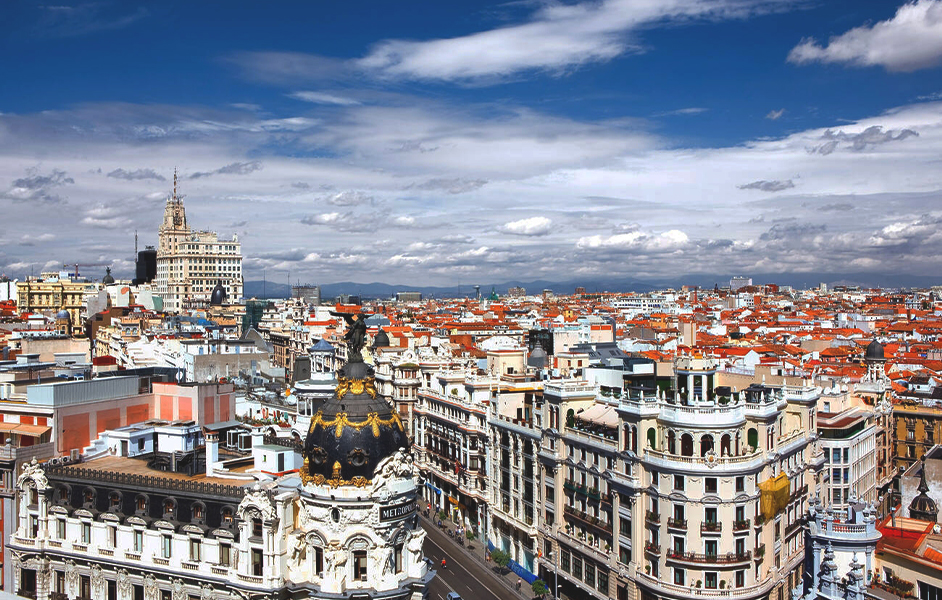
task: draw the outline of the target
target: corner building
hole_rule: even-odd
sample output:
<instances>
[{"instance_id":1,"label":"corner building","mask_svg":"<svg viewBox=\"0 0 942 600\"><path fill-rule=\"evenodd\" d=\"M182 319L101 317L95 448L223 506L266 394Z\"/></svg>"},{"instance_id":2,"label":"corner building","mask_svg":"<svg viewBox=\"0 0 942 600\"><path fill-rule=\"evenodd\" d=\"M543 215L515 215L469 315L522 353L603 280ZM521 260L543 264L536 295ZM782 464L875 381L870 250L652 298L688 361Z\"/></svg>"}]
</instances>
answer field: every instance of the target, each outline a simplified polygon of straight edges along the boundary
<instances>
[{"instance_id":1,"label":"corner building","mask_svg":"<svg viewBox=\"0 0 942 600\"><path fill-rule=\"evenodd\" d=\"M401 421L382 400L376 400L372 369L354 360L338 373L338 387L313 418L304 448L305 460L300 473L260 484L214 477L193 480L179 473L147 470L144 460L108 458L111 470L89 463L58 465L26 464L17 481L18 522L9 544L12 556L15 594L35 600L180 600L314 599L321 600L423 600L434 573L422 553L425 532L418 526L416 474ZM207 446L218 444L214 433L207 433Z\"/></svg>"},{"instance_id":2,"label":"corner building","mask_svg":"<svg viewBox=\"0 0 942 600\"><path fill-rule=\"evenodd\" d=\"M594 387L575 383L547 384L544 391L549 426L539 452L545 482L544 527L540 529L541 577L551 586L557 577L564 593L622 600L689 597L697 592L720 597L785 599L801 583L804 555L804 520L809 493L816 493L825 458L816 445L814 417L819 391L802 385L773 388L756 385L740 391L716 386L716 361L706 358L682 357L675 359L672 391L647 396L632 391L613 401L596 402Z\"/></svg>"}]
</instances>

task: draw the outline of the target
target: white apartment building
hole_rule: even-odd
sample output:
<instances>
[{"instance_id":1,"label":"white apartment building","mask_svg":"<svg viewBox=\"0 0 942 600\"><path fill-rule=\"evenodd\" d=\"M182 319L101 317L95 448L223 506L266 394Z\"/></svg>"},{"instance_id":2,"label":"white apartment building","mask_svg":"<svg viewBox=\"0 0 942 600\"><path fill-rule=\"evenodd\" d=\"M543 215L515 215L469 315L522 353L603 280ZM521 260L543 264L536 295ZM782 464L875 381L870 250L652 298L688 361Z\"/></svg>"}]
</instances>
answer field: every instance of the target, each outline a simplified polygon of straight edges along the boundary
<instances>
[{"instance_id":1,"label":"white apartment building","mask_svg":"<svg viewBox=\"0 0 942 600\"><path fill-rule=\"evenodd\" d=\"M243 295L243 280L241 246L235 234L230 240L220 239L215 232L192 230L187 222L182 197L177 195L177 182L175 173L173 194L167 200L163 222L159 228L157 256L157 272L155 280L155 291L163 300L164 310L169 312L180 311L184 306L185 301L202 301L208 304L214 289L219 282L223 285L229 303L241 302Z\"/></svg>"},{"instance_id":2,"label":"white apartment building","mask_svg":"<svg viewBox=\"0 0 942 600\"><path fill-rule=\"evenodd\" d=\"M573 597L632 599L686 598L700 590L711 596L746 598L783 598L801 582L804 553L803 521L810 489L813 495L824 459L814 443L816 390L802 385L779 388L753 386L739 392L715 386L716 364L712 359L680 357L675 362L674 386L669 394L642 396L624 389L617 400L597 399L595 388L586 382L547 382L543 391L547 425L539 451L545 496L539 529L540 577L549 582L558 576L563 592Z\"/></svg>"}]
</instances>

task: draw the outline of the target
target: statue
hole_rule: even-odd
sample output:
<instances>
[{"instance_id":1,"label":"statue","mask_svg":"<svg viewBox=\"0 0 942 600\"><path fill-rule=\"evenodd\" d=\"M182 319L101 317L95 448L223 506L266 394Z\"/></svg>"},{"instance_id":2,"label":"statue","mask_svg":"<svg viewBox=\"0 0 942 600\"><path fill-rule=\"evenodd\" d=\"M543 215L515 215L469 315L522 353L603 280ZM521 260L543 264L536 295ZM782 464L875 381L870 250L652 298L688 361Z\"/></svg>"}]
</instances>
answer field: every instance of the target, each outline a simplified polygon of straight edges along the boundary
<instances>
[{"instance_id":1,"label":"statue","mask_svg":"<svg viewBox=\"0 0 942 600\"><path fill-rule=\"evenodd\" d=\"M413 531L407 545L407 549L411 555L412 564L420 564L422 561L422 549L427 532L423 529L417 529Z\"/></svg>"},{"instance_id":2,"label":"statue","mask_svg":"<svg viewBox=\"0 0 942 600\"><path fill-rule=\"evenodd\" d=\"M331 574L335 582L339 583L345 580L344 572L347 561L347 552L341 547L337 547L332 549L327 555L327 571L331 572Z\"/></svg>"},{"instance_id":3,"label":"statue","mask_svg":"<svg viewBox=\"0 0 942 600\"><path fill-rule=\"evenodd\" d=\"M297 534L288 563L294 566L294 568L298 568L306 558L307 542L302 534Z\"/></svg>"},{"instance_id":4,"label":"statue","mask_svg":"<svg viewBox=\"0 0 942 600\"><path fill-rule=\"evenodd\" d=\"M331 311L330 315L342 317L346 323L348 327L345 337L348 353L348 361L352 361L356 355L362 360L362 356L361 351L365 344L366 328L365 317L361 314L354 313L354 314Z\"/></svg>"}]
</instances>

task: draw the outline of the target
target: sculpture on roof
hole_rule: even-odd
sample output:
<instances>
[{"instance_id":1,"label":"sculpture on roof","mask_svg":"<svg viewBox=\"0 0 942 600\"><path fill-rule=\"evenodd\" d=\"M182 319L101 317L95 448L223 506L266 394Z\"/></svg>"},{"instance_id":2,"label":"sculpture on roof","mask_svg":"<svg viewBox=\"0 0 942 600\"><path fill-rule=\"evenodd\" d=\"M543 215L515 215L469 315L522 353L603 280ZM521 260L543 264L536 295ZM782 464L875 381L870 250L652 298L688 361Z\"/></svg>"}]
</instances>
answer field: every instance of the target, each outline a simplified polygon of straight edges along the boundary
<instances>
[{"instance_id":1,"label":"sculpture on roof","mask_svg":"<svg viewBox=\"0 0 942 600\"><path fill-rule=\"evenodd\" d=\"M348 328L345 337L348 353L348 360L352 360L355 355L362 356L361 351L365 344L366 332L366 323L363 315L354 313L354 314L331 311L330 315L342 317L347 324Z\"/></svg>"}]
</instances>

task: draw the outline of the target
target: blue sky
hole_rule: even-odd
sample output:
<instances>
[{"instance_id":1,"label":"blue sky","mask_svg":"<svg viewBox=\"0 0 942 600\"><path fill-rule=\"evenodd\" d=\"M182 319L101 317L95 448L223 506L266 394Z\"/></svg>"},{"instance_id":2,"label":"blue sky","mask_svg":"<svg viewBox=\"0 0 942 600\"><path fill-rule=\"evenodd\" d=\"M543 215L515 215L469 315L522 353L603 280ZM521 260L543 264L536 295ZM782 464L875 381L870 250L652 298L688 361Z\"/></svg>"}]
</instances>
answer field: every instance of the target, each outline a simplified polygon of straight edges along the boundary
<instances>
[{"instance_id":1,"label":"blue sky","mask_svg":"<svg viewBox=\"0 0 942 600\"><path fill-rule=\"evenodd\" d=\"M242 237L248 279L282 271L316 283L345 279L453 283L478 277L566 279L604 275L658 278L673 273L777 272L938 273L942 134L942 0L829 2L757 0L604 0L596 2L225 3L128 2L4 3L0 12L9 32L0 38L0 202L11 226L1 233L0 270L14 276L64 262L108 262L129 273L134 229L154 238L174 165L180 168L191 224Z\"/></svg>"}]
</instances>

